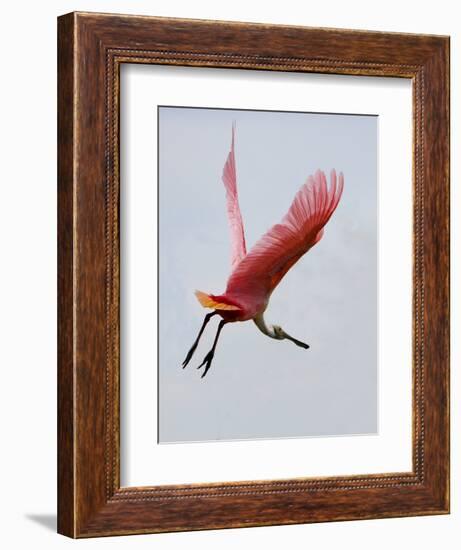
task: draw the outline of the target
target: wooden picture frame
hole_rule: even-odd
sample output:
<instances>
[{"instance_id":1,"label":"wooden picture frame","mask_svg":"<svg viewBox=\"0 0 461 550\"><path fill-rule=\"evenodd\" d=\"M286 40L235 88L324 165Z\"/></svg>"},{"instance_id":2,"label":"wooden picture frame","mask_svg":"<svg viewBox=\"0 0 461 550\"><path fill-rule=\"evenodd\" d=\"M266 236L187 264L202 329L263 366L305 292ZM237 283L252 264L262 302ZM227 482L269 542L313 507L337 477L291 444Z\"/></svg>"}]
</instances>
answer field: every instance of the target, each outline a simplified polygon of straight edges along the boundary
<instances>
[{"instance_id":1,"label":"wooden picture frame","mask_svg":"<svg viewBox=\"0 0 461 550\"><path fill-rule=\"evenodd\" d=\"M71 537L82 537L376 518L449 513L449 37L205 21L84 13L72 13L58 18L58 294L58 532ZM136 63L374 76L406 77L412 80L414 113L413 140L414 224L413 299L413 470L391 474L148 487L120 487L119 272L119 71L121 63Z\"/></svg>"}]
</instances>

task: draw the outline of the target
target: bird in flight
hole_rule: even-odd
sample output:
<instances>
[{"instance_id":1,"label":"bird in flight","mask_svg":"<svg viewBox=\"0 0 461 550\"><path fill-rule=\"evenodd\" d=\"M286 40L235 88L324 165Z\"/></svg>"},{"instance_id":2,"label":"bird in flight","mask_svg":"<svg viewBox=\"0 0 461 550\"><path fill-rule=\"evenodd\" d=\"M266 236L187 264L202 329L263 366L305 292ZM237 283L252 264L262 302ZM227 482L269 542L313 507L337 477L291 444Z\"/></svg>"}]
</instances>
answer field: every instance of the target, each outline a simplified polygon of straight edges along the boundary
<instances>
[{"instance_id":1,"label":"bird in flight","mask_svg":"<svg viewBox=\"0 0 461 550\"><path fill-rule=\"evenodd\" d=\"M214 310L206 315L197 337L182 364L183 369L189 364L207 324L213 316L217 315L221 317L212 347L197 369L204 367L202 378L206 375L212 363L219 337L224 326L229 323L252 320L263 334L277 340L288 340L305 349L310 348L307 344L287 334L280 326L266 324L264 316L271 295L283 277L296 262L322 238L324 227L337 207L343 191L344 180L342 172L338 178L334 169L331 173L329 189L324 172L319 170L304 183L297 193L287 213L279 224L272 226L247 253L246 248L243 223L238 200L235 154L235 125L232 129L231 148L224 166L222 177L226 192L227 213L231 237L231 273L228 279L225 293L217 295L196 291L196 296L202 307Z\"/></svg>"}]
</instances>

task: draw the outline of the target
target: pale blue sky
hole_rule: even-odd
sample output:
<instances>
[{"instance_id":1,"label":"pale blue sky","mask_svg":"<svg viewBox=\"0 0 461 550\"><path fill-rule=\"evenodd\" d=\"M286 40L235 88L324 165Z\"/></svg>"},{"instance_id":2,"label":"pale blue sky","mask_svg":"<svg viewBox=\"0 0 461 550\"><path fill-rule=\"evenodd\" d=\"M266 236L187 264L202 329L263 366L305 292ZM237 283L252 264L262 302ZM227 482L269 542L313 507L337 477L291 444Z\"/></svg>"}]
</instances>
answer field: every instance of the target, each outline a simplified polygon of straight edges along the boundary
<instances>
[{"instance_id":1,"label":"pale blue sky","mask_svg":"<svg viewBox=\"0 0 461 550\"><path fill-rule=\"evenodd\" d=\"M159 442L292 437L375 433L377 428L377 116L269 112L161 107L159 115ZM202 381L196 367L210 348L216 330L217 318L210 322L194 358L184 371L180 366L207 313L196 301L194 289L217 293L224 291L231 263L225 199L221 175L230 144L232 121L236 121L236 158L239 194L248 248L285 214L297 190L318 167L328 173L333 167L345 174L345 188L339 207L326 227L323 239L293 267L275 291L265 315L267 322L281 325L287 332L311 345L306 351L287 341L274 341L261 334L252 321L224 326L211 369Z\"/></svg>"}]
</instances>

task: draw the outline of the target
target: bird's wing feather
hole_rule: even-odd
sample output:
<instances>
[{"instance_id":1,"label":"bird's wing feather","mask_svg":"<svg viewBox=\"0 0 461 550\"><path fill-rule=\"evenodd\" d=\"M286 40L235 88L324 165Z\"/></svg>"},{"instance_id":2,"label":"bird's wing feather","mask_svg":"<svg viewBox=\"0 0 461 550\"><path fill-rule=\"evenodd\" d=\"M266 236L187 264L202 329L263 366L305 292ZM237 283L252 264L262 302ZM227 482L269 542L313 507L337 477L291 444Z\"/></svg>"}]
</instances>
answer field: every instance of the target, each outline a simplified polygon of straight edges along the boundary
<instances>
[{"instance_id":1,"label":"bird's wing feather","mask_svg":"<svg viewBox=\"0 0 461 550\"><path fill-rule=\"evenodd\" d=\"M293 264L321 239L323 232L323 228L330 218L337 206L342 195L344 180L342 172L337 179L334 169L331 174L331 183L328 190L325 174L318 169L314 176L310 176L306 182L297 193L287 213L279 224L275 225L265 233L233 271L230 276L227 285L226 294L248 294L269 293L273 290Z\"/></svg>"},{"instance_id":2,"label":"bird's wing feather","mask_svg":"<svg viewBox=\"0 0 461 550\"><path fill-rule=\"evenodd\" d=\"M246 255L246 249L243 223L239 205L238 197L236 171L234 142L235 132L235 128L233 125L232 130L232 136L231 149L229 153L223 170L222 179L225 186L226 192L227 211L231 237L231 266L233 270Z\"/></svg>"}]
</instances>

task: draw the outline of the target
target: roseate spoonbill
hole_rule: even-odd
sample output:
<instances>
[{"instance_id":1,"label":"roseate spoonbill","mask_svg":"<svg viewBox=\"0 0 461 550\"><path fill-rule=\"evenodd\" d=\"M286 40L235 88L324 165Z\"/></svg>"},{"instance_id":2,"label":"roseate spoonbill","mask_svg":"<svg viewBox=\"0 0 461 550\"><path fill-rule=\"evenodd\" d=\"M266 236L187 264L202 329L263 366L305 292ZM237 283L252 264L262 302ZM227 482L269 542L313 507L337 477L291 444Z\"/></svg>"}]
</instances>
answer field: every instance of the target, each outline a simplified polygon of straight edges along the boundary
<instances>
[{"instance_id":1,"label":"roseate spoonbill","mask_svg":"<svg viewBox=\"0 0 461 550\"><path fill-rule=\"evenodd\" d=\"M317 170L314 176L310 176L297 193L287 213L280 223L275 225L266 232L247 254L246 249L243 224L238 199L234 143L235 139L235 126L232 130L231 148L224 166L222 177L226 192L227 212L231 237L231 263L232 269L224 294L217 295L196 291L196 296L202 307L215 310L206 315L197 337L182 364L183 368L187 366L195 351L206 326L212 317L218 314L222 317L211 349L197 368L205 367L202 378L207 374L213 359L220 334L225 324L235 322L253 320L261 332L271 338L278 340L286 339L303 348L308 349L308 345L286 333L280 326L266 324L264 314L273 291L290 268L311 248L323 237L323 229L336 208L342 195L344 180L342 172L337 180L335 169L331 172L329 189L324 172Z\"/></svg>"}]
</instances>

